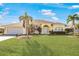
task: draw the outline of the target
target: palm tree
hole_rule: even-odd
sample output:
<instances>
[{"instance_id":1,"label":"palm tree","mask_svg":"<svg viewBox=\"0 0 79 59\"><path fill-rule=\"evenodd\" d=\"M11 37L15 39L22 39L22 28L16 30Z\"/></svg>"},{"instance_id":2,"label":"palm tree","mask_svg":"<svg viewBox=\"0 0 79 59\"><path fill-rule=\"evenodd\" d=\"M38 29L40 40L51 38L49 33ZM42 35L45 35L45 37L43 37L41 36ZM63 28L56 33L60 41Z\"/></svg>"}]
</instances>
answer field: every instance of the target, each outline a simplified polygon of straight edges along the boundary
<instances>
[{"instance_id":1,"label":"palm tree","mask_svg":"<svg viewBox=\"0 0 79 59\"><path fill-rule=\"evenodd\" d=\"M29 20L32 20L32 17L27 15L26 11L24 15L19 17L20 21L22 20L23 22L23 26L25 30L25 35L26 33L28 38L29 33Z\"/></svg>"},{"instance_id":2,"label":"palm tree","mask_svg":"<svg viewBox=\"0 0 79 59\"><path fill-rule=\"evenodd\" d=\"M79 21L76 25L76 28L79 29Z\"/></svg>"},{"instance_id":3,"label":"palm tree","mask_svg":"<svg viewBox=\"0 0 79 59\"><path fill-rule=\"evenodd\" d=\"M76 30L75 25L75 21L78 20L79 20L79 15L77 14L73 14L75 15L69 15L67 21L68 24L71 20L72 21L73 29L73 33L75 36L75 28Z\"/></svg>"}]
</instances>

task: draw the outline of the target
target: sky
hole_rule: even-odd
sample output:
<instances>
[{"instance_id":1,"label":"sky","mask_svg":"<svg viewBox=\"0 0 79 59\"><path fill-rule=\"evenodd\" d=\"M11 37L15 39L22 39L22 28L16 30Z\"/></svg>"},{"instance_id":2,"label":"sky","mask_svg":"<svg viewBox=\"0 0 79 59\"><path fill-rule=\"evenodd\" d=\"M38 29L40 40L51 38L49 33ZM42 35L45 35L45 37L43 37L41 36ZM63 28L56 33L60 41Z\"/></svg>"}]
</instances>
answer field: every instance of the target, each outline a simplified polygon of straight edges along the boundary
<instances>
[{"instance_id":1,"label":"sky","mask_svg":"<svg viewBox=\"0 0 79 59\"><path fill-rule=\"evenodd\" d=\"M5 24L16 23L21 22L19 20L19 16L22 16L26 11L28 15L31 16L32 16L33 20L44 20L53 22L57 22L66 23L66 22L68 15L71 15L76 13L79 14L79 3L0 3L0 24Z\"/></svg>"}]
</instances>

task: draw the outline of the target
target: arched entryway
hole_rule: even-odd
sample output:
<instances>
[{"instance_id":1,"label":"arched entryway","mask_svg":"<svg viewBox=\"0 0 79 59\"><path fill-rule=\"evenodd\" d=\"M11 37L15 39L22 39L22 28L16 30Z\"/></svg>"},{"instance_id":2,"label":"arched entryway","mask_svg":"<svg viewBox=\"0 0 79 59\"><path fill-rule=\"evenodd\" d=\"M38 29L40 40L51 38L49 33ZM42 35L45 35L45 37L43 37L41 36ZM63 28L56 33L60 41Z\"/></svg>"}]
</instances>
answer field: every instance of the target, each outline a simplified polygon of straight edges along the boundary
<instances>
[{"instance_id":1,"label":"arched entryway","mask_svg":"<svg viewBox=\"0 0 79 59\"><path fill-rule=\"evenodd\" d=\"M42 34L49 34L49 26L47 25L43 25L42 32Z\"/></svg>"}]
</instances>

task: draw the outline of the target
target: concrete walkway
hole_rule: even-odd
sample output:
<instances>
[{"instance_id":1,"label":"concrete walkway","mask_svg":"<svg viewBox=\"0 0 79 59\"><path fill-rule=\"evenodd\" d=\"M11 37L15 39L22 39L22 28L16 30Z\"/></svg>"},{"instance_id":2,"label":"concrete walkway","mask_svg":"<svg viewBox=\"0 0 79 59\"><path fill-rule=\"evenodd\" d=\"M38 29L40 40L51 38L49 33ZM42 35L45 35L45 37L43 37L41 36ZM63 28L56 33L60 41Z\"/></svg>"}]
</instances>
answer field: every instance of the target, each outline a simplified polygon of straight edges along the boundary
<instances>
[{"instance_id":1,"label":"concrete walkway","mask_svg":"<svg viewBox=\"0 0 79 59\"><path fill-rule=\"evenodd\" d=\"M0 36L0 41L6 40L12 38L16 36Z\"/></svg>"}]
</instances>

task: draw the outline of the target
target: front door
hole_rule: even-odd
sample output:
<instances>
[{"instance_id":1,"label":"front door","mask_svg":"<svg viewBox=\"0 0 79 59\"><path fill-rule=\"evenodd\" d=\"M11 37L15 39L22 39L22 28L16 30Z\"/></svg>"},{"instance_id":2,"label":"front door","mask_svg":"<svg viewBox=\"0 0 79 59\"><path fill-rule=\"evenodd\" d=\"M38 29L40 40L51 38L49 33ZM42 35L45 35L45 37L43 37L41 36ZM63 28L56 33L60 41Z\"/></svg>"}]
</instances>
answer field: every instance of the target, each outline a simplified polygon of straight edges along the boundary
<instances>
[{"instance_id":1,"label":"front door","mask_svg":"<svg viewBox=\"0 0 79 59\"><path fill-rule=\"evenodd\" d=\"M42 30L42 34L49 34L49 30L48 27L43 27Z\"/></svg>"}]
</instances>

